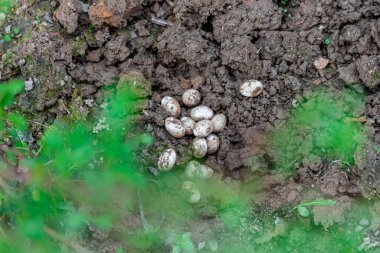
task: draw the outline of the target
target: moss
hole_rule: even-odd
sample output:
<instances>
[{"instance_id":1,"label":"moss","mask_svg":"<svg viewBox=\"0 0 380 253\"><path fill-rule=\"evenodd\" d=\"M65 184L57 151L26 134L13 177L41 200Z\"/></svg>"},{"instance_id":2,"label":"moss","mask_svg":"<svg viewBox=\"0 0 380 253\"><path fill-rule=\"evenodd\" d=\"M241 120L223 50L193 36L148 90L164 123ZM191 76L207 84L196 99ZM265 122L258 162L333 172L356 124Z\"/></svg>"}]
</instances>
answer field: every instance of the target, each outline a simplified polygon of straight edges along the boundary
<instances>
[{"instance_id":1,"label":"moss","mask_svg":"<svg viewBox=\"0 0 380 253\"><path fill-rule=\"evenodd\" d=\"M74 40L70 42L71 50L72 50L72 54L75 58L76 57L84 56L88 47L87 43L85 41L81 40Z\"/></svg>"},{"instance_id":2,"label":"moss","mask_svg":"<svg viewBox=\"0 0 380 253\"><path fill-rule=\"evenodd\" d=\"M376 69L372 69L370 72L370 81L373 82L377 81L379 78L379 74L377 70Z\"/></svg>"},{"instance_id":3,"label":"moss","mask_svg":"<svg viewBox=\"0 0 380 253\"><path fill-rule=\"evenodd\" d=\"M14 52L11 50L7 50L2 56L1 61L2 59L2 63L4 67L10 67L12 63L12 59L14 55Z\"/></svg>"},{"instance_id":4,"label":"moss","mask_svg":"<svg viewBox=\"0 0 380 253\"><path fill-rule=\"evenodd\" d=\"M131 89L138 98L145 98L152 95L152 86L150 82L145 78L141 72L133 70L121 75L119 80L117 84L117 89L120 90L127 89Z\"/></svg>"}]
</instances>

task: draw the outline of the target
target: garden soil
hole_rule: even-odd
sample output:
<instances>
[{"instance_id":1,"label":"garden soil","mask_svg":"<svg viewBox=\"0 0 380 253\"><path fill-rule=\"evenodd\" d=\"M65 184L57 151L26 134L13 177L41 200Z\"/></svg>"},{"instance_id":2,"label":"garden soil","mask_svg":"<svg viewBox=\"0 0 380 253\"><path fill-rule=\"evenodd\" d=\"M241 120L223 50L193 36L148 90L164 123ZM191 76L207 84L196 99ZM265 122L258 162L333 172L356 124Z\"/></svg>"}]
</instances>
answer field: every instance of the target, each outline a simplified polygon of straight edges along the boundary
<instances>
[{"instance_id":1,"label":"garden soil","mask_svg":"<svg viewBox=\"0 0 380 253\"><path fill-rule=\"evenodd\" d=\"M281 9L277 1L267 0L143 0L35 1L23 1L16 11L19 15L11 23L22 28L21 43L2 45L0 52L3 56L0 79L4 81L14 77L21 77L32 82L34 87L18 97L17 106L30 118L32 130L31 141L37 139L44 126L71 113L83 117L97 111L105 93L104 89L118 78L132 73L142 75L149 83L149 91L144 99L145 109L139 119L142 128L153 134L156 140L153 149L159 151L171 147L179 153L179 164L185 164L191 154L191 137L176 139L169 135L163 126L167 116L160 106L161 97L170 96L180 100L184 90L194 87L202 93L202 104L211 107L215 113L224 113L228 119L227 127L219 135L222 144L216 154L207 156L204 162L222 174L225 181L248 182L254 173L260 173L265 194L261 204L273 209L286 205L295 205L304 199L310 188L316 189L324 197L338 200L337 208L349 208L350 199L371 196L380 191L380 157L373 148L380 145L380 0L295 0ZM275 155L268 144L269 133L283 122L295 106L308 96L308 91L321 87L338 93L357 84L364 88L364 106L357 118L361 117L368 136L364 156L358 157L356 165L352 165L349 170L343 170L340 163L324 160L311 165L301 160L296 162L296 169L290 177L271 174ZM263 94L254 98L243 97L239 92L240 84L251 79L260 80L264 86ZM321 57L329 62L325 67L314 63ZM189 115L189 109L182 105L182 115Z\"/></svg>"}]
</instances>

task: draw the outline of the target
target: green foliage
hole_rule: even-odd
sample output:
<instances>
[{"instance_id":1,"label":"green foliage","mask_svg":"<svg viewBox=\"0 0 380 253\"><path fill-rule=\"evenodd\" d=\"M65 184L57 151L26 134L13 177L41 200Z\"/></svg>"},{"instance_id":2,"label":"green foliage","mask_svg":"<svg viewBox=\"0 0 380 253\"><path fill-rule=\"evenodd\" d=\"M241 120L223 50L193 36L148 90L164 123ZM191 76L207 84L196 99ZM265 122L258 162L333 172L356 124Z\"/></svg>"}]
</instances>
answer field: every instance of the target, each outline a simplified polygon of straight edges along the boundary
<instances>
[{"instance_id":1,"label":"green foliage","mask_svg":"<svg viewBox=\"0 0 380 253\"><path fill-rule=\"evenodd\" d=\"M182 234L175 234L174 236L174 240L172 246L172 253L195 253L196 251L195 246L194 246L191 238L192 234L189 232L187 232Z\"/></svg>"},{"instance_id":2,"label":"green foliage","mask_svg":"<svg viewBox=\"0 0 380 253\"><path fill-rule=\"evenodd\" d=\"M300 216L305 217L306 217L310 216L311 212L305 207L316 206L334 206L336 203L336 201L332 200L318 199L320 200L315 200L313 201L300 204L294 208L292 210L298 209L297 210Z\"/></svg>"},{"instance_id":3,"label":"green foliage","mask_svg":"<svg viewBox=\"0 0 380 253\"><path fill-rule=\"evenodd\" d=\"M304 163L314 163L318 158L340 160L342 164L354 164L356 155L361 155L359 151L365 140L365 129L359 118L360 111L363 107L363 94L359 91L346 89L340 93L325 89L321 89L309 93L307 97L299 106L292 111L288 119L280 126L272 132L270 139L270 143L276 154L276 169L287 171L292 171L298 161L303 160Z\"/></svg>"},{"instance_id":4,"label":"green foliage","mask_svg":"<svg viewBox=\"0 0 380 253\"><path fill-rule=\"evenodd\" d=\"M325 38L323 42L325 46L328 46L332 44L332 39L330 38Z\"/></svg>"},{"instance_id":5,"label":"green foliage","mask_svg":"<svg viewBox=\"0 0 380 253\"><path fill-rule=\"evenodd\" d=\"M0 13L8 14L12 11L12 7L13 7L15 1L13 0L0 0Z\"/></svg>"},{"instance_id":6,"label":"green foliage","mask_svg":"<svg viewBox=\"0 0 380 253\"><path fill-rule=\"evenodd\" d=\"M281 14L282 15L288 18L292 18L292 14L291 14L286 6L288 6L290 4L291 0L279 0L278 2L279 7L278 9Z\"/></svg>"},{"instance_id":7,"label":"green foliage","mask_svg":"<svg viewBox=\"0 0 380 253\"><path fill-rule=\"evenodd\" d=\"M109 106L99 114L98 118L105 119L104 124L108 125L109 130L101 130L95 134L92 130L98 121L57 122L47 128L38 144L38 149L33 148L27 141L27 124L22 115L5 109L11 105L14 97L23 87L23 81L16 80L0 85L0 96L1 136L1 144L6 144L7 148L0 152L2 168L11 171L17 168L18 172L16 179L12 177L3 178L1 187L3 198L0 208L0 213L3 218L2 228L8 236L8 240L2 240L0 244L0 251L4 253L6 248L12 248L12 252L58 252L60 242L71 248L75 248L63 235L76 233L87 224L92 224L104 231L110 230L118 221L119 210L116 206L127 212L136 196L133 192L143 185L145 180L138 170L138 164L134 154L140 147L151 143L151 136L125 131L126 127L131 126L131 116L130 112L139 102L133 92L127 89L115 92L109 101Z\"/></svg>"}]
</instances>

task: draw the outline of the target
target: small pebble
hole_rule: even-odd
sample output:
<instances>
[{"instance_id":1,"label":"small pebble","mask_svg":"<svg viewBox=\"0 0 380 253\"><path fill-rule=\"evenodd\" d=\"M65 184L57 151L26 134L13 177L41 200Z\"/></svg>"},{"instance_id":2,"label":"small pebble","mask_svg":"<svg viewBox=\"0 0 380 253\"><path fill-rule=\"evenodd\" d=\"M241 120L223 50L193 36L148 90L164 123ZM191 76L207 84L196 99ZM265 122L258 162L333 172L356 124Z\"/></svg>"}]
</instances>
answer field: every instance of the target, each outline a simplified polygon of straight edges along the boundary
<instances>
[{"instance_id":1,"label":"small pebble","mask_svg":"<svg viewBox=\"0 0 380 253\"><path fill-rule=\"evenodd\" d=\"M33 89L34 87L34 83L32 79L30 77L29 80L24 82L26 92L27 91L29 91Z\"/></svg>"},{"instance_id":2,"label":"small pebble","mask_svg":"<svg viewBox=\"0 0 380 253\"><path fill-rule=\"evenodd\" d=\"M323 69L328 65L329 61L329 60L322 57L320 57L314 61L314 65L316 69L321 70Z\"/></svg>"}]
</instances>

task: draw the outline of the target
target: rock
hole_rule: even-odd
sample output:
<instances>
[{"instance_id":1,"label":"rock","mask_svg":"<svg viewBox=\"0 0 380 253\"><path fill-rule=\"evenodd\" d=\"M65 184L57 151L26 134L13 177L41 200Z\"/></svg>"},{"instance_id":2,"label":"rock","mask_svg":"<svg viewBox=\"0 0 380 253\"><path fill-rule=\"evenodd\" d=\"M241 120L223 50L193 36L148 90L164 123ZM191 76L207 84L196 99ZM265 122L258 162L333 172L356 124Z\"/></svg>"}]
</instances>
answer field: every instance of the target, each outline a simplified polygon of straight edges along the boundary
<instances>
[{"instance_id":1,"label":"rock","mask_svg":"<svg viewBox=\"0 0 380 253\"><path fill-rule=\"evenodd\" d=\"M100 0L97 4L93 5L89 9L89 16L92 24L97 27L104 26L109 26L118 28L123 27L128 19L133 16L139 14L139 12L142 8L142 4L143 0L128 0L124 1L116 0Z\"/></svg>"},{"instance_id":2,"label":"rock","mask_svg":"<svg viewBox=\"0 0 380 253\"><path fill-rule=\"evenodd\" d=\"M371 89L376 88L380 83L380 56L363 56L358 60L356 62L356 67L359 73L359 78L363 81L365 86Z\"/></svg>"},{"instance_id":3,"label":"rock","mask_svg":"<svg viewBox=\"0 0 380 253\"><path fill-rule=\"evenodd\" d=\"M321 70L323 69L328 65L329 61L329 60L322 57L320 57L314 61L314 67L315 65L316 69Z\"/></svg>"},{"instance_id":4,"label":"rock","mask_svg":"<svg viewBox=\"0 0 380 253\"><path fill-rule=\"evenodd\" d=\"M79 2L79 0L62 0L64 1L60 1L60 5L59 7L54 14L54 16L59 22L66 30L68 34L74 33L76 29L78 26L78 21L79 13L82 9L82 7Z\"/></svg>"},{"instance_id":5,"label":"rock","mask_svg":"<svg viewBox=\"0 0 380 253\"><path fill-rule=\"evenodd\" d=\"M355 83L359 82L359 76L358 72L354 63L351 63L351 64L344 66L342 66L338 67L339 79L340 79L346 83Z\"/></svg>"}]
</instances>

